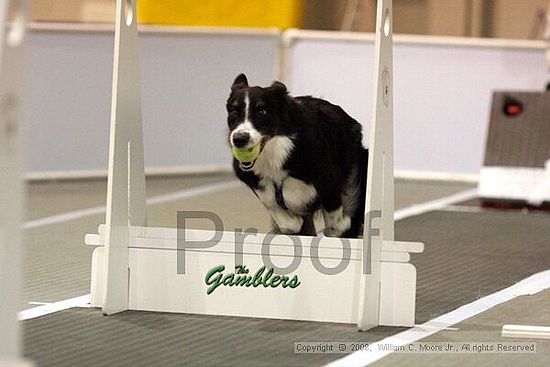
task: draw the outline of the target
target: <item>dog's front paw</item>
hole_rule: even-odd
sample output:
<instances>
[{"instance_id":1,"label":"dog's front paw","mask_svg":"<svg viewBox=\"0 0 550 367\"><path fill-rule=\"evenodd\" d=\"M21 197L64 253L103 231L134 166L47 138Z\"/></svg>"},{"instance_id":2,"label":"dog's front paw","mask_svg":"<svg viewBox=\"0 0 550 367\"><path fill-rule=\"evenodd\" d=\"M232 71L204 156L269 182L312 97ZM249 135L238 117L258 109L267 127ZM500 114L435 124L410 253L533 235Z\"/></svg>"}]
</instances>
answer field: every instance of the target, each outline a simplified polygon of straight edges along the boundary
<instances>
[{"instance_id":1,"label":"dog's front paw","mask_svg":"<svg viewBox=\"0 0 550 367\"><path fill-rule=\"evenodd\" d=\"M276 226L279 230L281 234L297 234L299 233L303 223L303 218L299 216L294 215L288 212L277 207L273 210L271 214Z\"/></svg>"}]
</instances>

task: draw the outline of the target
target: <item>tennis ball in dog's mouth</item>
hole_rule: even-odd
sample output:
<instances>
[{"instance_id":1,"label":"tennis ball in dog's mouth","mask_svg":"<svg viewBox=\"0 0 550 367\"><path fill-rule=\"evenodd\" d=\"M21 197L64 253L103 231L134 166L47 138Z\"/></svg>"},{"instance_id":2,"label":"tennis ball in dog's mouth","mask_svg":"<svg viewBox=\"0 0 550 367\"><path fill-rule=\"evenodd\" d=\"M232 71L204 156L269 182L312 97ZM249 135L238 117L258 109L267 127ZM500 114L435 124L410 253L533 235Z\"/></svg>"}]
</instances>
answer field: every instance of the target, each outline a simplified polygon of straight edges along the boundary
<instances>
[{"instance_id":1,"label":"tennis ball in dog's mouth","mask_svg":"<svg viewBox=\"0 0 550 367\"><path fill-rule=\"evenodd\" d=\"M242 149L234 147L232 147L232 153L235 158L240 162L245 163L253 162L259 155L261 151L261 144L257 144L251 148L246 149Z\"/></svg>"}]
</instances>

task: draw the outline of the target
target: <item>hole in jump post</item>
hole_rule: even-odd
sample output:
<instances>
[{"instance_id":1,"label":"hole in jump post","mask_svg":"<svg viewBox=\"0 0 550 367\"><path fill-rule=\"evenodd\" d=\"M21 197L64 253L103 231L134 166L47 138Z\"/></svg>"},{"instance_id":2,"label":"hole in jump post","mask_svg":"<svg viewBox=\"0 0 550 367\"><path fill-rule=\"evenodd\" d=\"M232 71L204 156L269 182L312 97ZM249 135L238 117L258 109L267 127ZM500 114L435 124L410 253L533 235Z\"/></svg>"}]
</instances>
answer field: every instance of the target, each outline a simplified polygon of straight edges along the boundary
<instances>
[{"instance_id":1,"label":"hole in jump post","mask_svg":"<svg viewBox=\"0 0 550 367\"><path fill-rule=\"evenodd\" d=\"M127 26L131 26L133 23L134 19L134 15L133 0L126 0L125 5L125 16L126 24Z\"/></svg>"},{"instance_id":2,"label":"hole in jump post","mask_svg":"<svg viewBox=\"0 0 550 367\"><path fill-rule=\"evenodd\" d=\"M390 16L389 9L386 9L384 15L384 20L383 27L384 35L387 36L389 35L391 28L391 21Z\"/></svg>"},{"instance_id":3,"label":"hole in jump post","mask_svg":"<svg viewBox=\"0 0 550 367\"><path fill-rule=\"evenodd\" d=\"M11 47L16 47L20 45L24 39L26 27L26 18L23 10L20 4L16 2L14 8L10 9L8 14L13 15L9 17L9 19L6 40L7 45Z\"/></svg>"}]
</instances>

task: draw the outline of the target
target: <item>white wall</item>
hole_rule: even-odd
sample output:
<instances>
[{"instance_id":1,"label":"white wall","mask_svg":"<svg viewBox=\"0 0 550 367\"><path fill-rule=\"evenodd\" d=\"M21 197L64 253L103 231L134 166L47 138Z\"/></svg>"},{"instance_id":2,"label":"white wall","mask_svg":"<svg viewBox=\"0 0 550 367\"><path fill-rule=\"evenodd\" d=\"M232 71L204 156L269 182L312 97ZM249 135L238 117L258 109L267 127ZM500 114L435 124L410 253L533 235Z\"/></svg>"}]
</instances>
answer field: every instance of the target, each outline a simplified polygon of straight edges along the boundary
<instances>
[{"instance_id":1,"label":"white wall","mask_svg":"<svg viewBox=\"0 0 550 367\"><path fill-rule=\"evenodd\" d=\"M397 170L468 174L477 174L482 164L492 93L496 89L528 89L541 90L549 78L547 73L542 45L537 42L504 42L497 40L462 40L396 36L394 48L394 74L395 166ZM297 31L286 34L287 52L287 65L285 79L294 94L309 94L325 97L341 106L362 123L367 136L372 102L374 39L371 35L345 34L336 37L334 33L326 32Z\"/></svg>"},{"instance_id":2,"label":"white wall","mask_svg":"<svg viewBox=\"0 0 550 367\"><path fill-rule=\"evenodd\" d=\"M442 39L396 36L394 55L395 85L396 170L477 174L482 162L492 89L541 89L547 81L543 43L488 40ZM278 71L279 34L269 31L248 35L235 31L157 31L150 29L140 34L141 64L146 168L228 166L230 157L225 138L225 103L232 80L240 72L246 72L253 84L271 83ZM107 166L113 43L113 33L109 31L55 30L34 29L30 34L27 55L26 92L27 144L26 171L34 174L55 171L81 172L87 170L105 170ZM372 35L306 31L288 31L284 39L289 45L285 52L285 79L292 93L322 96L340 105L366 126L370 118L374 44Z\"/></svg>"},{"instance_id":3,"label":"white wall","mask_svg":"<svg viewBox=\"0 0 550 367\"><path fill-rule=\"evenodd\" d=\"M253 32L249 34L234 31L199 32L190 30L186 32L156 32L148 31L140 33L140 57L142 81L142 96L146 166L150 168L229 164L231 156L227 147L225 133L226 126L225 103L233 79L241 72L246 72L251 82L262 84L271 83L277 72L279 35L273 31ZM27 121L26 171L34 173L57 171L106 170L107 166L114 33L107 31L49 31L36 29L30 33L27 55L25 112Z\"/></svg>"}]
</instances>

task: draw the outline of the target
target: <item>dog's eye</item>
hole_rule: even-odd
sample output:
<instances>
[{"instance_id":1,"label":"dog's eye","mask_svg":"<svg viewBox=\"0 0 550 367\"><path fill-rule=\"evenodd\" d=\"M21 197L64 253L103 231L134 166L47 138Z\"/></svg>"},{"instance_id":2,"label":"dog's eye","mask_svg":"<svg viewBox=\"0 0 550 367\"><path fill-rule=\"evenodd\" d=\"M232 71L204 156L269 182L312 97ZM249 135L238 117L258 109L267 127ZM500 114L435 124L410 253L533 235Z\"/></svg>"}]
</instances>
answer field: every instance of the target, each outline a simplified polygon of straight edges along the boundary
<instances>
[{"instance_id":1,"label":"dog's eye","mask_svg":"<svg viewBox=\"0 0 550 367\"><path fill-rule=\"evenodd\" d=\"M263 116L267 114L267 111L263 108L260 108L260 110L259 108L257 112L259 112L257 113Z\"/></svg>"}]
</instances>

